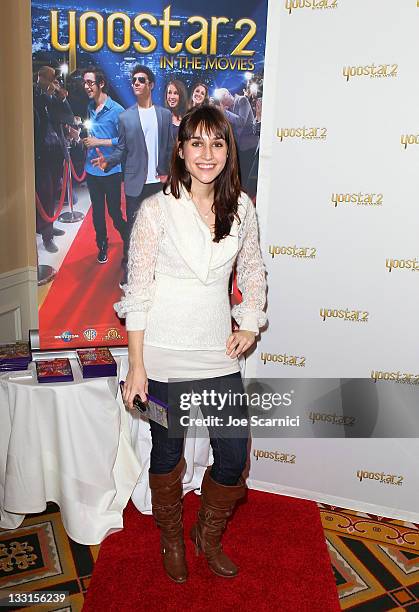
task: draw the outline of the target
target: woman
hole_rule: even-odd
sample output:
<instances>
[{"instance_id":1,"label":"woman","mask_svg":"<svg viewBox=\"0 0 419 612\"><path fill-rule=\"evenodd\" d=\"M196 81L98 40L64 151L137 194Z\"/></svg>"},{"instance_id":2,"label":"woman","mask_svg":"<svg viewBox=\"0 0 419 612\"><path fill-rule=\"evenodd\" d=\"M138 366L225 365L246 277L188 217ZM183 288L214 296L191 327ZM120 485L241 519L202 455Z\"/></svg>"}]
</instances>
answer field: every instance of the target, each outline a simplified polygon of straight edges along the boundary
<instances>
[{"instance_id":1,"label":"woman","mask_svg":"<svg viewBox=\"0 0 419 612\"><path fill-rule=\"evenodd\" d=\"M176 140L178 129L182 118L187 111L188 99L187 91L185 85L179 80L172 80L167 84L165 94L165 106L172 112L172 119L174 138Z\"/></svg>"},{"instance_id":2,"label":"woman","mask_svg":"<svg viewBox=\"0 0 419 612\"><path fill-rule=\"evenodd\" d=\"M115 307L120 317L125 317L128 334L129 370L123 390L123 401L130 410L136 393L145 401L147 392L168 403L169 379L194 380L193 389L199 392L233 388L243 390L239 370L238 357L253 345L260 328L266 321L264 310L266 295L265 274L258 241L257 222L253 203L241 190L238 174L237 154L231 126L220 109L205 105L189 111L182 120L173 154L170 173L164 190L143 202L132 232L125 297ZM239 427L208 426L215 463L206 470L202 485L201 507L191 537L206 556L210 569L220 576L233 577L239 570L223 551L220 542L226 523L236 503L246 492L242 475L247 459L248 426ZM150 420L152 443L149 476L153 514L161 531L161 549L166 573L177 582L185 582L187 575L184 548L181 507L183 460L183 436L169 437L167 429ZM233 264L237 260L237 279L244 300L230 311L228 284ZM234 417L243 417L243 407L230 404L223 409ZM231 314L240 328L232 333ZM205 416L209 410L201 404L201 410Z\"/></svg>"},{"instance_id":3,"label":"woman","mask_svg":"<svg viewBox=\"0 0 419 612\"><path fill-rule=\"evenodd\" d=\"M209 102L208 88L203 82L199 82L194 85L190 98L189 104L189 108L194 108L192 107L198 106L202 104L208 104Z\"/></svg>"}]
</instances>

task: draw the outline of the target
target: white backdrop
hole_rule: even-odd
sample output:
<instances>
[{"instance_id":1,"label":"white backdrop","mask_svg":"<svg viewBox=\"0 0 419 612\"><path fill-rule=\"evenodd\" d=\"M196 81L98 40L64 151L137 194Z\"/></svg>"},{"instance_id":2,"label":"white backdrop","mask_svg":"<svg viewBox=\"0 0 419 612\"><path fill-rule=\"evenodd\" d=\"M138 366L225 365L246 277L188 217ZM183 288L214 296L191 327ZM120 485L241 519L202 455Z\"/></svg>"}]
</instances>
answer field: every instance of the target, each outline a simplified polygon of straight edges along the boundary
<instances>
[{"instance_id":1,"label":"white backdrop","mask_svg":"<svg viewBox=\"0 0 419 612\"><path fill-rule=\"evenodd\" d=\"M415 0L270 0L269 7L258 198L257 204L269 289L268 302L269 326L247 364L246 375L261 377L369 377L376 371L381 393L393 386L387 379L419 383L419 281L419 8ZM286 452L296 456L294 463L253 456L250 485L409 520L419 517L419 490L417 476L419 439L297 439L255 440L254 449Z\"/></svg>"}]
</instances>

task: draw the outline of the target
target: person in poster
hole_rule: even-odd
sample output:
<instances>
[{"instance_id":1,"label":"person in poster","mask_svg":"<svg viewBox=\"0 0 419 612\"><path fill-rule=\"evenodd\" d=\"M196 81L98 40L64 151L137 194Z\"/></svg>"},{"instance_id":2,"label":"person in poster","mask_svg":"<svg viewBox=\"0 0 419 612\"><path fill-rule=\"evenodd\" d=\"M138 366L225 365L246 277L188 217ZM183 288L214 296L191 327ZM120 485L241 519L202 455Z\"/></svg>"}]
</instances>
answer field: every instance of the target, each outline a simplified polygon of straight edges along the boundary
<instances>
[{"instance_id":1,"label":"person in poster","mask_svg":"<svg viewBox=\"0 0 419 612\"><path fill-rule=\"evenodd\" d=\"M185 84L181 80L176 79L168 82L165 92L165 106L172 112L172 129L174 142L176 139L179 125L187 110L188 104L188 96Z\"/></svg>"},{"instance_id":2,"label":"person in poster","mask_svg":"<svg viewBox=\"0 0 419 612\"><path fill-rule=\"evenodd\" d=\"M216 91L225 87L233 96L241 95L251 87L256 88L258 101L262 100L263 72L267 10L267 0L244 0L240 3L225 4L224 0L214 0L211 5L190 0L177 0L168 6L159 0L151 0L147 7L147 18L139 9L137 0L126 0L123 12L114 0L61 0L58 8L55 0L32 0L32 10L34 71L47 64L61 73L73 113L82 117L85 132L90 130L87 124L89 99L83 80L83 71L93 64L107 76L108 96L126 110L136 106L136 94L131 81L133 68L141 64L155 76L154 84L137 82L137 87L150 88L152 104L155 108L167 106L166 87L169 81L181 81L191 96L197 83L205 85L202 93L207 94L211 103L221 107ZM75 157L80 151L74 151L71 177L75 206L85 217L65 226L66 234L60 238L60 252L47 253L38 240L39 263L50 265L57 271L55 278L39 292L40 347L59 348L78 346L124 345L127 337L124 322L119 320L113 311L112 304L118 299L119 283L124 281L120 265L123 255L124 242L105 210L107 237L106 265L97 266L98 250L91 197L85 183L84 160L78 166ZM120 207L122 218L129 218L136 207L132 200L145 196L137 181L134 191L129 166L124 167ZM256 194L257 152L252 162L246 188L253 201ZM259 126L254 113L256 141L259 136ZM112 147L103 147L100 152L106 157ZM89 154L99 157L95 147L90 147ZM171 131L174 136L176 129L171 116ZM242 143L239 136L239 156Z\"/></svg>"},{"instance_id":3,"label":"person in poster","mask_svg":"<svg viewBox=\"0 0 419 612\"><path fill-rule=\"evenodd\" d=\"M99 150L104 159L108 159L114 154L118 139L118 119L124 108L110 97L107 92L107 80L103 71L95 66L90 66L83 71L83 83L86 94L89 99L88 112L88 134L82 141L87 150L85 169L87 177L87 183L92 204L93 220L96 236L96 242L99 251L97 257L98 263L103 264L108 261L108 242L105 212L105 203L115 227L118 231L124 244L124 256L127 250L128 236L127 224L122 216L121 207L121 164L116 164L111 168L106 176L95 166L94 159Z\"/></svg>"},{"instance_id":4,"label":"person in poster","mask_svg":"<svg viewBox=\"0 0 419 612\"><path fill-rule=\"evenodd\" d=\"M137 65L132 70L132 87L137 103L119 115L118 142L114 152L105 158L102 152L97 148L99 157L92 159L92 164L95 168L108 174L122 163L125 191L128 237L130 237L136 213L145 199L161 190L167 178L169 163L173 148L172 114L166 109L152 103L152 92L155 82L155 75L147 66ZM126 271L125 269L122 284L126 284Z\"/></svg>"},{"instance_id":5,"label":"person in poster","mask_svg":"<svg viewBox=\"0 0 419 612\"><path fill-rule=\"evenodd\" d=\"M198 106L202 104L209 104L208 86L202 82L198 82L193 85L190 97L189 104L189 108L194 108L192 107Z\"/></svg>"},{"instance_id":6,"label":"person in poster","mask_svg":"<svg viewBox=\"0 0 419 612\"><path fill-rule=\"evenodd\" d=\"M238 147L240 161L241 177L243 185L247 186L251 167L256 151L258 143L258 136L255 129L255 119L251 105L247 96L237 94L233 96L229 90L225 88L221 88L217 90L217 97L222 108L233 127Z\"/></svg>"},{"instance_id":7,"label":"person in poster","mask_svg":"<svg viewBox=\"0 0 419 612\"><path fill-rule=\"evenodd\" d=\"M57 80L55 70L49 66L42 66L37 73L33 94L34 131L35 171L35 182L38 199L38 205L36 217L36 231L42 236L43 246L47 252L54 253L58 252L58 247L54 241L54 237L63 236L65 231L53 225L53 221L55 210L55 197L58 192L64 158L63 151L63 128L64 122L73 123L73 115L67 99L67 92Z\"/></svg>"}]
</instances>

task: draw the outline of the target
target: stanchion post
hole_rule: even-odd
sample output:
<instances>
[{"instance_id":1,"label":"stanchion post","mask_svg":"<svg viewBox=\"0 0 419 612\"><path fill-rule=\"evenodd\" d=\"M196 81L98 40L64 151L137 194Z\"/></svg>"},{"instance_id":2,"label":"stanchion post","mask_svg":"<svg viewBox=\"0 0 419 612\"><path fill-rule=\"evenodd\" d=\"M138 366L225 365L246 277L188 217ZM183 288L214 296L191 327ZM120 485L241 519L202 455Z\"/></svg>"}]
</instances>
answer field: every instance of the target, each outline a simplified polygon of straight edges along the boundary
<instances>
[{"instance_id":1,"label":"stanchion post","mask_svg":"<svg viewBox=\"0 0 419 612\"><path fill-rule=\"evenodd\" d=\"M74 211L73 200L73 178L71 160L70 152L71 148L71 144L70 140L64 137L63 129L62 124L60 127L62 140L65 144L65 157L67 164L68 168L67 187L67 197L70 209L70 211L62 213L59 217L59 221L65 223L70 223L79 222L84 218L85 214L79 211Z\"/></svg>"}]
</instances>

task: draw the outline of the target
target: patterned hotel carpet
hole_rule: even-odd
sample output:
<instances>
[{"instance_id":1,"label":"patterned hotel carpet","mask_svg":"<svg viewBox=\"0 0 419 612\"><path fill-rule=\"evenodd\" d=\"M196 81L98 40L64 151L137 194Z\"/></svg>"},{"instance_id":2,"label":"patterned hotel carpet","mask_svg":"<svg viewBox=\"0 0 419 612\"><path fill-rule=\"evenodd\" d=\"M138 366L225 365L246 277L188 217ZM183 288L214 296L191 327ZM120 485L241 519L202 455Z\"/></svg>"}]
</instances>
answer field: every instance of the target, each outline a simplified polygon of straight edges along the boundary
<instances>
[{"instance_id":1,"label":"patterned hotel carpet","mask_svg":"<svg viewBox=\"0 0 419 612\"><path fill-rule=\"evenodd\" d=\"M419 611L419 525L370 515L319 504L320 512L337 585L342 610L370 612L381 612L393 610Z\"/></svg>"},{"instance_id":2,"label":"patterned hotel carpet","mask_svg":"<svg viewBox=\"0 0 419 612\"><path fill-rule=\"evenodd\" d=\"M33 591L68 591L69 595L65 603L48 606L44 604L29 606L21 609L28 611L59 610L63 612L80 612L83 606L84 596L88 588L95 561L97 558L100 546L86 546L78 544L68 538L61 521L58 506L49 502L45 513L27 515L22 525L14 530L0 530L0 606L5 590L15 593L29 593Z\"/></svg>"},{"instance_id":3,"label":"patterned hotel carpet","mask_svg":"<svg viewBox=\"0 0 419 612\"><path fill-rule=\"evenodd\" d=\"M369 612L400 611L419 612L419 525L364 514L319 504L320 512L338 589L342 610ZM28 515L21 527L13 531L0 530L0 604L6 589L15 592L29 593L33 591L68 591L70 595L65 604L30 606L23 608L28 611L59 610L63 612L78 612L82 610L84 598L99 551L99 546L83 546L69 540L63 528L57 505L50 503L45 514Z\"/></svg>"}]
</instances>

